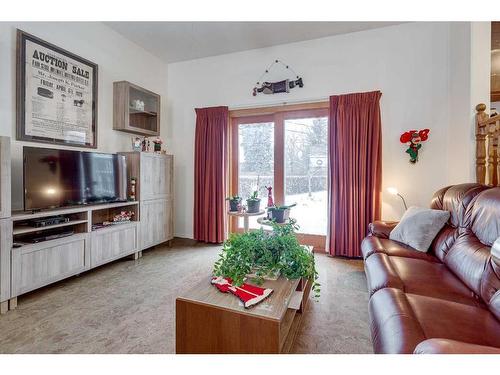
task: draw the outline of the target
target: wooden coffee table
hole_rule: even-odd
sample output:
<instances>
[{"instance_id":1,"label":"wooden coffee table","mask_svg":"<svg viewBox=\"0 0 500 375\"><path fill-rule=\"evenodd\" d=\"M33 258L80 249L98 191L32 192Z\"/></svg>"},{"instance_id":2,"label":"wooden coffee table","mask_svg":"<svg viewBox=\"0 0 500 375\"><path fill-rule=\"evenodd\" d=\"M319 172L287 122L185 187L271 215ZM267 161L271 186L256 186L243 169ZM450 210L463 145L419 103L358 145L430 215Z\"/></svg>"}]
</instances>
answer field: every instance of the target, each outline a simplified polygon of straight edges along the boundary
<instances>
[{"instance_id":1,"label":"wooden coffee table","mask_svg":"<svg viewBox=\"0 0 500 375\"><path fill-rule=\"evenodd\" d=\"M290 351L301 321L302 314L305 309L311 287L311 281L306 279L290 280L281 277L274 281L265 281L261 287L271 288L275 291L265 300L249 309L245 309L239 299L231 294L222 293L210 283L211 277L206 277L191 289L176 299L176 353L188 353L192 354L211 353L286 353Z\"/></svg>"}]
</instances>

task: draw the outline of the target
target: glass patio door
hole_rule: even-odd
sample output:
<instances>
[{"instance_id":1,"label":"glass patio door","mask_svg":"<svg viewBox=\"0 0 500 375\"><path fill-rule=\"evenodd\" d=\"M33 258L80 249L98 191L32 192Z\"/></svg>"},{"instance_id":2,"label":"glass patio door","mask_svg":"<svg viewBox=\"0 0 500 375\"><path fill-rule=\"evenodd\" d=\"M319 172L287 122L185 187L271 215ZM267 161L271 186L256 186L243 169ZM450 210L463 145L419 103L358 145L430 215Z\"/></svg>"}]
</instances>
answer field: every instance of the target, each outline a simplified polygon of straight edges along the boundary
<instances>
[{"instance_id":1,"label":"glass patio door","mask_svg":"<svg viewBox=\"0 0 500 375\"><path fill-rule=\"evenodd\" d=\"M246 204L246 200L255 190L261 200L261 208L263 211L267 203L267 193L266 186L274 186L274 151L274 121L272 117L266 116L258 116L242 119L234 125L233 134L233 154L236 150L236 158L234 158L236 169L236 184L237 188L233 194L242 197L242 204ZM254 229L261 227L257 222L257 217L249 217L249 227ZM243 229L243 219L239 218L237 222L238 229Z\"/></svg>"},{"instance_id":2,"label":"glass patio door","mask_svg":"<svg viewBox=\"0 0 500 375\"><path fill-rule=\"evenodd\" d=\"M261 200L261 209L267 205L267 193L266 186L273 186L274 204L281 205L297 204L291 211L291 217L297 220L299 227L298 236L301 243L312 245L323 250L327 228L327 190L328 154L327 149L328 109L323 102L321 108L294 109L288 110L278 107L276 113L270 113L274 108L267 108L265 115L234 116L231 120L231 194L241 196L245 205L245 200L256 189ZM231 230L241 231L243 227L243 220L231 219ZM250 228L261 228L253 216L250 220Z\"/></svg>"},{"instance_id":3,"label":"glass patio door","mask_svg":"<svg viewBox=\"0 0 500 375\"><path fill-rule=\"evenodd\" d=\"M285 142L284 147L285 173L285 205L296 204L292 211L294 216L298 221L300 228L297 232L309 235L326 235L327 225L327 187L328 175L327 131L328 117L311 117L292 119L285 119L284 124Z\"/></svg>"}]
</instances>

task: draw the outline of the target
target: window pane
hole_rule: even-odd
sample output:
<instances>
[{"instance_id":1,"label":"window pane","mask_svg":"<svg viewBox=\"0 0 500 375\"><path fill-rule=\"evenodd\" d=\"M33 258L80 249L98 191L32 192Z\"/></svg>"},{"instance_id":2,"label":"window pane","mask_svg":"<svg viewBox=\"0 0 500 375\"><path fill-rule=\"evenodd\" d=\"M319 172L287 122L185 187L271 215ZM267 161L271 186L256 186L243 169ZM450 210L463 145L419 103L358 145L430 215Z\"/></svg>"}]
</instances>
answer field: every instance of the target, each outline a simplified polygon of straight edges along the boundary
<instances>
[{"instance_id":1,"label":"window pane","mask_svg":"<svg viewBox=\"0 0 500 375\"><path fill-rule=\"evenodd\" d=\"M242 204L246 204L246 199L251 195L254 190L257 190L261 199L261 209L263 209L267 203L267 194L265 186L274 186L274 123L269 122L267 123L240 124L238 129L239 147L238 153L239 161L238 179L239 193L243 200ZM250 217L250 228L258 228L261 226L257 222L257 217ZM238 226L243 228L243 219L240 217Z\"/></svg>"},{"instance_id":2,"label":"window pane","mask_svg":"<svg viewBox=\"0 0 500 375\"><path fill-rule=\"evenodd\" d=\"M326 235L327 223L327 176L328 166L327 143L327 116L317 118L309 118L285 120L285 204L298 203L291 211L291 217L295 218L300 228L299 232L309 234Z\"/></svg>"}]
</instances>

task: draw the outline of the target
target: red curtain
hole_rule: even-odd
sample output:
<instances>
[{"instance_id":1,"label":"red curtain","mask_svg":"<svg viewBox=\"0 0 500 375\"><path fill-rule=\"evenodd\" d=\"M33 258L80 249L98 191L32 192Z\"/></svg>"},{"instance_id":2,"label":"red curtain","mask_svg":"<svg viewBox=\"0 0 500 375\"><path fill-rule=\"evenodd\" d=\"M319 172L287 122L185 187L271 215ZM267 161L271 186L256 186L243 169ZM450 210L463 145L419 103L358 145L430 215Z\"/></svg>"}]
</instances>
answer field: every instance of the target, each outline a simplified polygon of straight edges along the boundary
<instances>
[{"instance_id":1,"label":"red curtain","mask_svg":"<svg viewBox=\"0 0 500 375\"><path fill-rule=\"evenodd\" d=\"M379 102L382 94L378 91L373 92L330 96L329 137L328 145L330 161L329 176L329 218L327 244L329 253L333 256L361 257L360 243L368 231L368 223L380 218L381 210L381 148L382 144L381 133L381 123Z\"/></svg>"},{"instance_id":2,"label":"red curtain","mask_svg":"<svg viewBox=\"0 0 500 375\"><path fill-rule=\"evenodd\" d=\"M228 107L196 108L195 154L194 197L194 239L201 241L213 243L222 243L225 238L225 204L228 133Z\"/></svg>"}]
</instances>

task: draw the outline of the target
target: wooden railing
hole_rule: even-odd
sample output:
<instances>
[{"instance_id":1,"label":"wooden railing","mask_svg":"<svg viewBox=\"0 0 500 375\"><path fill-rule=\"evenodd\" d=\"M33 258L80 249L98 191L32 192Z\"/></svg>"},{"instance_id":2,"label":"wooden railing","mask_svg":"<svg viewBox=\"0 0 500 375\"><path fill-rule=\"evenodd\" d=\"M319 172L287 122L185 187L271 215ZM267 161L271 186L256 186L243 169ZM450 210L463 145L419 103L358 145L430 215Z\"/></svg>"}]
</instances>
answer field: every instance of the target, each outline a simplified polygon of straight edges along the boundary
<instances>
[{"instance_id":1,"label":"wooden railing","mask_svg":"<svg viewBox=\"0 0 500 375\"><path fill-rule=\"evenodd\" d=\"M499 146L500 132L500 115L490 117L485 111L487 106L481 103L476 106L476 182L494 186L500 186L499 175L500 177L500 150Z\"/></svg>"}]
</instances>

